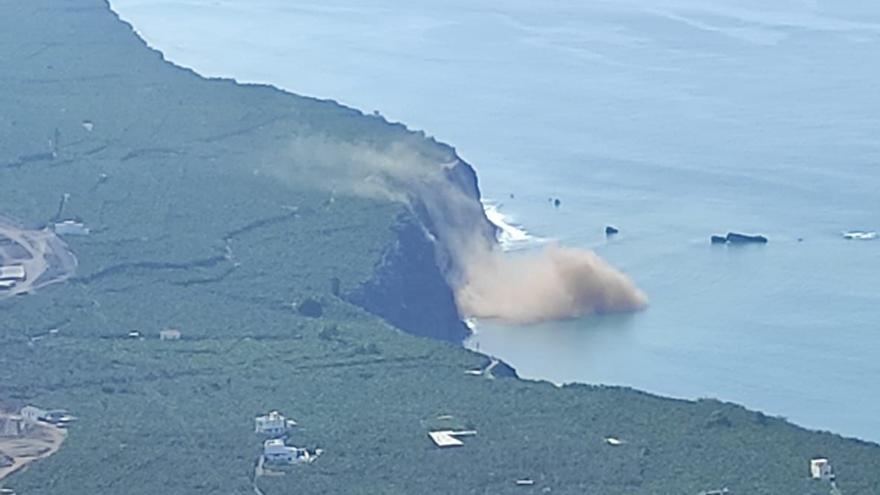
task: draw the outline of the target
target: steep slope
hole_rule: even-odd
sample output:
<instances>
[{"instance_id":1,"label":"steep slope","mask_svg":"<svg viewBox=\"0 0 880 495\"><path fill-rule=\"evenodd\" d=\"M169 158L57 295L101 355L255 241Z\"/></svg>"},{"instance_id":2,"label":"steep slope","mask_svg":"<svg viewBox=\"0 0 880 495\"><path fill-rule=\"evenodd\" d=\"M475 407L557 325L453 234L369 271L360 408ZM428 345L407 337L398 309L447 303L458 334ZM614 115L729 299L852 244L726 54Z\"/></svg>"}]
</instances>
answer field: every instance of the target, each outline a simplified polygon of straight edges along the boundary
<instances>
[{"instance_id":1,"label":"steep slope","mask_svg":"<svg viewBox=\"0 0 880 495\"><path fill-rule=\"evenodd\" d=\"M263 173L267 163L283 165L297 160L288 143L306 136L330 136L337 142L380 147L387 143L404 143L438 163L454 158L454 150L392 124L339 105L291 95L269 87L241 87L228 80L207 81L162 61L160 54L149 49L98 2L77 2L61 8L5 2L2 31L5 89L0 95L0 143L0 166L6 191L1 200L4 214L32 223L44 222L54 215L60 196L69 194L65 215L86 220L109 251L93 257L83 253L80 280L90 280L111 270L160 262L181 264L213 260L220 271L238 268L232 260L222 259L229 234L239 224L269 220L269 226L308 216L312 225L324 225L321 234L343 230L354 249L338 246L358 258L343 266L329 253L315 253L307 261L324 269L326 279L310 280L309 289L326 291L332 278L341 279L342 288L348 293L368 282L371 289L361 291L366 307L407 331L459 342L465 333L449 289L425 250L430 248L426 237L406 228L420 222L407 208L384 201L341 197L301 183L275 187L275 178ZM395 246L412 249L421 266L406 265L403 279L395 275L400 257L389 251ZM124 259L112 243L143 238L141 249ZM404 284L383 292L378 281L369 282L374 266L382 269L378 279L398 278ZM19 17L29 17L43 28L37 38L13 24ZM425 299L437 301L430 312L421 312ZM463 183L477 201L476 183ZM400 242L393 239L398 232L408 233ZM217 196L229 199L218 206ZM181 233L170 240L168 232Z\"/></svg>"}]
</instances>

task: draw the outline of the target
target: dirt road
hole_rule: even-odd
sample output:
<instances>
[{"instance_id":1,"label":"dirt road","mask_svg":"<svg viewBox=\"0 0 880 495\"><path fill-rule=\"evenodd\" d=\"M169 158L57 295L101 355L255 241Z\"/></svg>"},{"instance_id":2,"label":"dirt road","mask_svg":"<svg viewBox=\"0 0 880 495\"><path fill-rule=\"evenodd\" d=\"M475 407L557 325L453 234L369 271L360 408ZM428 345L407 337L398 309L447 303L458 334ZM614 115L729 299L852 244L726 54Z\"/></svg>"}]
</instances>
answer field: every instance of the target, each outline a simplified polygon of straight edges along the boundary
<instances>
[{"instance_id":1,"label":"dirt road","mask_svg":"<svg viewBox=\"0 0 880 495\"><path fill-rule=\"evenodd\" d=\"M22 265L27 273L27 279L19 282L10 288L0 290L0 299L28 293L51 284L61 282L73 275L77 264L76 259L63 241L47 228L39 230L27 230L20 227L10 220L0 216L0 262L4 265Z\"/></svg>"},{"instance_id":2,"label":"dirt road","mask_svg":"<svg viewBox=\"0 0 880 495\"><path fill-rule=\"evenodd\" d=\"M58 451L66 436L66 430L50 425L38 424L34 428L21 437L0 437L0 458L7 456L13 459L12 465L7 467L0 467L0 486L2 486L4 478L24 468L31 463L50 456Z\"/></svg>"}]
</instances>

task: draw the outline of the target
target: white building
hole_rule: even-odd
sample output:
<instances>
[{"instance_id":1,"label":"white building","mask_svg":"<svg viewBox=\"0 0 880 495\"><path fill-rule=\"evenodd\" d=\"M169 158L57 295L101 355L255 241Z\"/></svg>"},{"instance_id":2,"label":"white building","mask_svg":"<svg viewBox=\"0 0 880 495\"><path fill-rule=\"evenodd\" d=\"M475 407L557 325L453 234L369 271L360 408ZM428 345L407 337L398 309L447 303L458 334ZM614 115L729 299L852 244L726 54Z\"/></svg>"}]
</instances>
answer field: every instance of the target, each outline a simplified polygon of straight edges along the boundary
<instances>
[{"instance_id":1,"label":"white building","mask_svg":"<svg viewBox=\"0 0 880 495\"><path fill-rule=\"evenodd\" d=\"M76 420L76 418L68 413L68 411L61 409L57 409L55 410L48 410L43 417L39 418L44 422L63 428Z\"/></svg>"},{"instance_id":2,"label":"white building","mask_svg":"<svg viewBox=\"0 0 880 495\"><path fill-rule=\"evenodd\" d=\"M66 220L53 225L55 233L59 235L76 236L85 236L90 234L90 229L86 227L83 223L73 220Z\"/></svg>"},{"instance_id":3,"label":"white building","mask_svg":"<svg viewBox=\"0 0 880 495\"><path fill-rule=\"evenodd\" d=\"M0 418L0 437L18 437L26 433L30 428L31 426L22 416L15 415L4 418Z\"/></svg>"},{"instance_id":4,"label":"white building","mask_svg":"<svg viewBox=\"0 0 880 495\"><path fill-rule=\"evenodd\" d=\"M41 423L46 423L61 427L65 427L77 419L66 411L62 409L50 410L46 410L33 406L25 406L20 410L20 415L26 423L32 424Z\"/></svg>"},{"instance_id":5,"label":"white building","mask_svg":"<svg viewBox=\"0 0 880 495\"><path fill-rule=\"evenodd\" d=\"M20 412L21 417L26 421L32 424L40 422L44 418L48 411L30 405L22 408Z\"/></svg>"},{"instance_id":6,"label":"white building","mask_svg":"<svg viewBox=\"0 0 880 495\"><path fill-rule=\"evenodd\" d=\"M264 444L264 451L263 455L266 462L280 464L292 464L300 462L307 462L310 456L306 450L288 446L280 439L269 439Z\"/></svg>"},{"instance_id":7,"label":"white building","mask_svg":"<svg viewBox=\"0 0 880 495\"><path fill-rule=\"evenodd\" d=\"M168 340L180 340L182 335L180 331L172 328L167 328L169 329L161 330L159 336L162 341Z\"/></svg>"},{"instance_id":8,"label":"white building","mask_svg":"<svg viewBox=\"0 0 880 495\"><path fill-rule=\"evenodd\" d=\"M26 280L26 271L23 265L6 265L4 266L0 266L0 280L5 281L13 281L20 282Z\"/></svg>"},{"instance_id":9,"label":"white building","mask_svg":"<svg viewBox=\"0 0 880 495\"><path fill-rule=\"evenodd\" d=\"M810 467L811 477L814 479L819 479L828 480L834 478L832 467L827 458L815 458L810 461Z\"/></svg>"},{"instance_id":10,"label":"white building","mask_svg":"<svg viewBox=\"0 0 880 495\"><path fill-rule=\"evenodd\" d=\"M266 415L255 417L255 433L267 435L274 437L281 436L287 433L288 430L296 426L296 421L289 420L278 411L271 411Z\"/></svg>"},{"instance_id":11,"label":"white building","mask_svg":"<svg viewBox=\"0 0 880 495\"><path fill-rule=\"evenodd\" d=\"M466 431L441 430L439 431L431 431L427 433L436 446L441 448L462 446L465 443L457 437L470 436L475 436L477 432L472 430Z\"/></svg>"}]
</instances>

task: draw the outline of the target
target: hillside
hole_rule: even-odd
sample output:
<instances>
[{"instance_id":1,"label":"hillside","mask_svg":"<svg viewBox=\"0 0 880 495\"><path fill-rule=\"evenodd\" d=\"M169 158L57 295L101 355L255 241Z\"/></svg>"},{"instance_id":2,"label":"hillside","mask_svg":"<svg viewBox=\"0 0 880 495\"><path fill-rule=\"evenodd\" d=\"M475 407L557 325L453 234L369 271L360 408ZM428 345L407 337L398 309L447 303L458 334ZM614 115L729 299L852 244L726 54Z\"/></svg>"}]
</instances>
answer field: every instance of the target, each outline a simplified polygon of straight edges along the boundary
<instances>
[{"instance_id":1,"label":"hillside","mask_svg":"<svg viewBox=\"0 0 880 495\"><path fill-rule=\"evenodd\" d=\"M0 406L11 409L27 404L66 408L79 418L58 453L3 481L21 494L137 494L254 493L253 471L261 446L252 429L254 416L278 408L300 422L293 439L300 446L325 449L314 465L298 466L286 476L257 478L256 486L268 495L304 489L316 493L582 493L621 494L694 493L727 487L735 494L827 494L828 484L808 479L808 459L827 455L835 465L841 490L847 495L876 493L880 484L880 446L802 429L781 420L713 400L676 401L626 389L585 385L561 387L509 378L488 379L464 373L486 364L486 358L456 346L466 334L427 231L431 228L424 214L386 194L350 194L319 168L333 150L358 149L380 157L405 146L409 159L440 164L457 160L454 149L401 126L327 101L304 98L272 88L208 79L168 63L113 14L103 0L0 0L0 214L35 228L57 219L78 219L91 229L91 235L64 237L80 264L73 279L29 294L0 301ZM440 420L478 432L457 450L437 450L425 433ZM478 193L472 170L462 161L448 179L476 202ZM182 330L181 341L159 341L158 333L169 326ZM306 161L318 165L318 176L298 173ZM615 448L604 441L609 435L626 441ZM535 480L532 488L515 486L521 477Z\"/></svg>"}]
</instances>

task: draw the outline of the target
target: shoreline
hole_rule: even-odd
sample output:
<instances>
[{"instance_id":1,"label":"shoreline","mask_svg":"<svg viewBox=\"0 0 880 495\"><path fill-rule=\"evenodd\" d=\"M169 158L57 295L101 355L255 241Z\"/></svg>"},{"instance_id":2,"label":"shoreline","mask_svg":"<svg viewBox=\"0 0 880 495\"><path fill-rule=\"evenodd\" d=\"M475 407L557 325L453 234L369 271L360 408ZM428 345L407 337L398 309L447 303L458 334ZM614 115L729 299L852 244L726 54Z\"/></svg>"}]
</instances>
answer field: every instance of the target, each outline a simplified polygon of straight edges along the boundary
<instances>
[{"instance_id":1,"label":"shoreline","mask_svg":"<svg viewBox=\"0 0 880 495\"><path fill-rule=\"evenodd\" d=\"M498 244L503 251L512 252L537 248L553 240L534 235L503 212L504 203L494 199L481 197L479 199L486 217L492 225L499 229ZM193 68L181 65L166 58L163 51L149 43L139 30L130 22L124 18L114 9L110 0L104 0L119 20L129 26L147 48L161 55L164 61L178 69L190 72L208 81L222 80L232 82L239 87L267 87L285 94L317 101L331 103L347 110L353 111L365 116L374 117L358 108L343 103L332 97L301 95L271 82L262 81L258 82L240 81L235 76L203 76ZM466 341L477 332L480 324L479 319L462 316L461 322L470 333L459 344L462 348L473 351L475 350L465 345ZM662 395L623 385L611 385L609 386L640 391L661 398L692 402L697 400L684 397ZM522 378L531 381L547 381L558 387L572 384L579 385L604 386L600 383L576 381L557 383L541 378L534 379ZM388 121L381 117L386 124L406 127L405 123ZM453 151L453 146L447 143L436 141L434 142ZM488 358L494 357L483 350L475 351ZM872 442L856 437L845 437L861 441ZM515 369L515 364L505 363ZM824 431L819 429L809 429L809 431ZM475 174L478 168L473 167Z\"/></svg>"},{"instance_id":2,"label":"shoreline","mask_svg":"<svg viewBox=\"0 0 880 495\"><path fill-rule=\"evenodd\" d=\"M454 345L411 335L337 296L381 265L394 264L383 287L395 289L376 300L384 309L420 317L410 322L415 328L456 314L450 309L436 310L448 294L423 229L400 207L342 197L329 202L323 192L275 187L236 165L281 158L286 138L306 125L352 140L369 135L382 143L406 137L400 127L361 117L362 113L250 86L201 79L167 67L100 9L55 10L47 0L12 11L16 39L44 41L46 24L72 25L75 29L50 32L63 38L45 53L61 61L85 57L52 95L26 81L17 86L25 128L36 137L65 116L35 114L51 96L53 108L80 103L95 123L95 134L129 124L128 117L142 111L131 130L85 160L71 152L75 172L55 185L86 196L82 178L109 170L113 187L95 189L75 213L90 221L100 216L100 233L75 244L87 277L12 308L13 317L0 324L4 347L17 364L2 383L4 392L62 404L79 415L113 420L81 423L65 454L13 478L21 493L96 493L123 481L132 494L252 492L253 431L248 424L260 410L289 410L303 426L294 437L302 446L327 448L319 463L285 478L260 480L267 491L438 493L519 493L515 480L530 477L541 492L622 494L697 493L727 485L735 494L757 491L818 495L805 471L811 456L823 455L846 467L840 485L848 495L865 495L864 486L880 486L880 448L813 431L718 400L682 401L622 387L576 384L558 387L546 382L505 379L494 364L494 380L467 372L485 368L485 357ZM441 417L452 418L480 434L455 452L434 449L425 433ZM59 169L32 167L2 172L14 191L41 192L38 179ZM232 276L209 261L233 241L239 265ZM185 335L177 341L127 337L132 328L149 334L171 324ZM64 332L33 342L25 337L35 329L66 317ZM116 81L82 77L109 65L119 70ZM294 303L308 299L322 303L318 316L298 311ZM287 204L296 193L300 214L279 216L278 204ZM97 37L86 52L62 36L81 39L86 33ZM405 236L393 229L401 215L411 223ZM265 282L262 286L242 297L242 282ZM429 275L437 275L429 289L417 294ZM440 154L438 145L420 141L429 153ZM38 205L21 215L39 216ZM14 204L16 196L6 196L0 203ZM158 198L136 190L166 193ZM609 436L625 442L611 447ZM156 141L170 148L155 151ZM47 61L32 64L41 71Z\"/></svg>"},{"instance_id":3,"label":"shoreline","mask_svg":"<svg viewBox=\"0 0 880 495\"><path fill-rule=\"evenodd\" d=\"M497 242L503 251L512 251L525 250L535 248L550 241L548 239L536 236L531 233L523 226L514 221L513 218L503 212L504 204L494 200L485 198L481 198L480 200L487 218L497 229Z\"/></svg>"}]
</instances>

